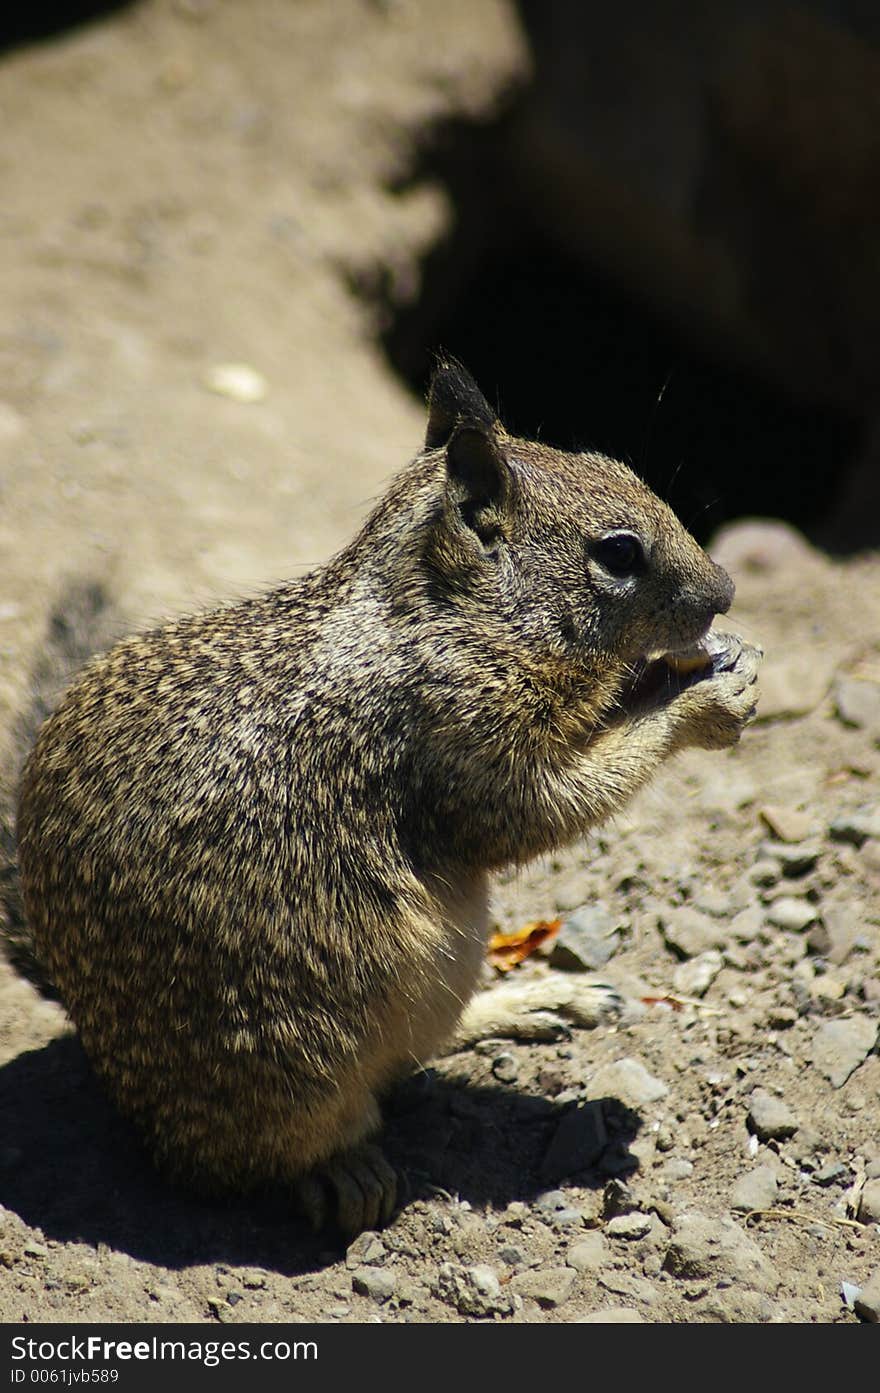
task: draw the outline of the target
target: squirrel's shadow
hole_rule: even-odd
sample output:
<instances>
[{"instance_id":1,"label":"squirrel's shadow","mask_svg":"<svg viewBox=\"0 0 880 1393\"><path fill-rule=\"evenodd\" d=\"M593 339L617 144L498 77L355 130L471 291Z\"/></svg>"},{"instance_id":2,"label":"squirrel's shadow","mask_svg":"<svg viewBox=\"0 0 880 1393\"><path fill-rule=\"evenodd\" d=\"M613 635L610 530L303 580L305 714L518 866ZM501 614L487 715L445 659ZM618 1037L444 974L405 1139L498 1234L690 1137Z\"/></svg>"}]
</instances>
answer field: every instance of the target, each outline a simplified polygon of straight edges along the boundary
<instances>
[{"instance_id":1,"label":"squirrel's shadow","mask_svg":"<svg viewBox=\"0 0 880 1393\"><path fill-rule=\"evenodd\" d=\"M314 1236L280 1193L226 1202L204 1201L165 1182L150 1164L133 1131L104 1098L76 1037L67 1037L21 1055L0 1068L0 1115L5 1121L0 1142L0 1203L51 1239L102 1244L172 1269L206 1261L253 1265L293 1276L338 1259L345 1243L328 1235ZM522 1092L440 1078L430 1072L406 1083L391 1100L384 1140L389 1159L406 1174L409 1191L403 1203L445 1191L479 1208L529 1200L551 1187L540 1165L566 1106ZM630 1169L625 1150L639 1128L638 1118L613 1100L606 1100L605 1113L610 1107L614 1174ZM602 1185L608 1172L588 1171L578 1174L584 1185Z\"/></svg>"}]
</instances>

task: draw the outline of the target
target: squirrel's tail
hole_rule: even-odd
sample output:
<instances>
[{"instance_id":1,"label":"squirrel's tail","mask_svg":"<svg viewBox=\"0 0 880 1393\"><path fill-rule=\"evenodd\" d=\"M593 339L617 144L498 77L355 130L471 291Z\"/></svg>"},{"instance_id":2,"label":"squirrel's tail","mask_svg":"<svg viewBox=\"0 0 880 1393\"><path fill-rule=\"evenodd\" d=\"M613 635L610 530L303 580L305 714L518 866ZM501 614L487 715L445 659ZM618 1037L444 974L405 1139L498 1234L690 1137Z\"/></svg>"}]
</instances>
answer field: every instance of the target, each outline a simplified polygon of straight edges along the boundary
<instances>
[{"instance_id":1,"label":"squirrel's tail","mask_svg":"<svg viewBox=\"0 0 880 1393\"><path fill-rule=\"evenodd\" d=\"M50 615L45 639L31 673L29 700L13 726L9 763L0 774L0 942L10 963L46 995L57 999L57 994L35 957L32 938L23 910L16 859L15 808L21 770L41 726L78 670L93 656L109 647L121 631L119 622L104 585L98 581L77 579L68 583Z\"/></svg>"}]
</instances>

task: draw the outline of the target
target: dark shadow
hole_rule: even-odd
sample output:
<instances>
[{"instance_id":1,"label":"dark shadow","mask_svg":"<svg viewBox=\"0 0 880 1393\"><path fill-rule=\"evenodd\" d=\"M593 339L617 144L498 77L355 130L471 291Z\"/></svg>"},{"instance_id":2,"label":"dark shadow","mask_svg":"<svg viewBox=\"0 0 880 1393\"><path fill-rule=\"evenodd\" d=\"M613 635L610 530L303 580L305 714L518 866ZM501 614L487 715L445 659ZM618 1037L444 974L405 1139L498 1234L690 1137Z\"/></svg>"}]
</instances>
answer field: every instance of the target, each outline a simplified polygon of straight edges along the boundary
<instances>
[{"instance_id":1,"label":"dark shadow","mask_svg":"<svg viewBox=\"0 0 880 1393\"><path fill-rule=\"evenodd\" d=\"M0 1116L4 1141L0 1149L0 1203L51 1239L101 1244L171 1269L199 1263L227 1263L260 1266L289 1276L336 1261L346 1245L337 1235L313 1235L290 1210L288 1197L279 1193L223 1203L204 1201L167 1184L153 1169L133 1132L104 1099L77 1039L68 1037L17 1057L0 1070ZM404 1174L408 1191L403 1203L444 1190L468 1200L476 1209L532 1199L549 1185L539 1178L542 1157L566 1108L544 1099L499 1088L478 1088L438 1078L430 1073L403 1087L392 1101L385 1142L389 1158ZM613 1174L622 1174L621 1153L638 1131L639 1120L612 1099L604 1104ZM586 1185L602 1185L607 1174L599 1168L576 1177Z\"/></svg>"},{"instance_id":2,"label":"dark shadow","mask_svg":"<svg viewBox=\"0 0 880 1393\"><path fill-rule=\"evenodd\" d=\"M379 272L354 286L376 309L383 346L394 369L420 397L424 395L434 353L441 346L466 364L511 431L566 448L595 448L626 460L669 502L702 541L726 520L745 515L782 516L815 535L842 493L863 441L863 423L829 406L797 399L748 371L696 348L644 303L550 239L505 162L507 116L490 126L454 121L436 128L406 186L430 179L443 184L455 208L450 237L433 247L422 263L419 296L405 305L394 304L393 280Z\"/></svg>"},{"instance_id":3,"label":"dark shadow","mask_svg":"<svg viewBox=\"0 0 880 1393\"><path fill-rule=\"evenodd\" d=\"M136 0L26 0L26 3L12 3L4 5L0 14L0 51L47 39L62 32L80 27L121 10L132 7Z\"/></svg>"}]
</instances>

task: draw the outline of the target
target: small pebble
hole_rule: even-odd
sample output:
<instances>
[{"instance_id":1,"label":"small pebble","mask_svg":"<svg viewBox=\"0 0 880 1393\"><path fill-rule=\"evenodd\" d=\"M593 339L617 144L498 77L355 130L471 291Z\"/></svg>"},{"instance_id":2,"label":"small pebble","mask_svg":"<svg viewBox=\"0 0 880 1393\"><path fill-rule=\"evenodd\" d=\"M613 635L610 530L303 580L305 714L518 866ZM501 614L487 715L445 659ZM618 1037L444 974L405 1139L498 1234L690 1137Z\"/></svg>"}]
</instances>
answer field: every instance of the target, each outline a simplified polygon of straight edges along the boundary
<instances>
[{"instance_id":1,"label":"small pebble","mask_svg":"<svg viewBox=\"0 0 880 1393\"><path fill-rule=\"evenodd\" d=\"M855 1298L854 1307L856 1313L861 1319L873 1323L880 1323L880 1267L873 1272L873 1273Z\"/></svg>"},{"instance_id":2,"label":"small pebble","mask_svg":"<svg viewBox=\"0 0 880 1393\"><path fill-rule=\"evenodd\" d=\"M766 912L766 920L775 927L792 932L801 932L817 919L816 907L805 900L792 897L783 897L774 901Z\"/></svg>"},{"instance_id":3,"label":"small pebble","mask_svg":"<svg viewBox=\"0 0 880 1393\"><path fill-rule=\"evenodd\" d=\"M644 1318L636 1309L620 1306L612 1306L589 1314L579 1319L581 1323L645 1323Z\"/></svg>"},{"instance_id":4,"label":"small pebble","mask_svg":"<svg viewBox=\"0 0 880 1393\"><path fill-rule=\"evenodd\" d=\"M586 1234L570 1247L566 1256L566 1263L578 1272L597 1271L602 1267L607 1259L608 1253L607 1245L601 1233L596 1232Z\"/></svg>"},{"instance_id":5,"label":"small pebble","mask_svg":"<svg viewBox=\"0 0 880 1393\"><path fill-rule=\"evenodd\" d=\"M687 906L683 906L663 915L659 923L665 943L678 957L687 959L722 946L726 937L725 927L709 915Z\"/></svg>"},{"instance_id":6,"label":"small pebble","mask_svg":"<svg viewBox=\"0 0 880 1393\"><path fill-rule=\"evenodd\" d=\"M841 1087L874 1048L877 1042L877 1024L866 1016L855 1015L850 1017L826 1022L817 1029L812 1046L812 1063L837 1088Z\"/></svg>"},{"instance_id":7,"label":"small pebble","mask_svg":"<svg viewBox=\"0 0 880 1393\"><path fill-rule=\"evenodd\" d=\"M567 1208L567 1199L563 1190L555 1189L539 1194L534 1201L534 1208L543 1215L554 1213Z\"/></svg>"},{"instance_id":8,"label":"small pebble","mask_svg":"<svg viewBox=\"0 0 880 1393\"><path fill-rule=\"evenodd\" d=\"M778 1195L778 1182L774 1168L769 1165L759 1165L748 1171L739 1178L733 1188L731 1195L730 1207L735 1211L745 1213L773 1208Z\"/></svg>"},{"instance_id":9,"label":"small pebble","mask_svg":"<svg viewBox=\"0 0 880 1393\"><path fill-rule=\"evenodd\" d=\"M863 927L853 909L836 906L823 909L822 922L813 926L807 937L807 943L810 950L820 955L836 966L843 965L858 943Z\"/></svg>"},{"instance_id":10,"label":"small pebble","mask_svg":"<svg viewBox=\"0 0 880 1393\"><path fill-rule=\"evenodd\" d=\"M704 995L724 965L721 953L714 949L703 953L687 962L679 964L674 970L672 978L674 990L682 995L700 997Z\"/></svg>"},{"instance_id":11,"label":"small pebble","mask_svg":"<svg viewBox=\"0 0 880 1393\"><path fill-rule=\"evenodd\" d=\"M843 724L858 729L880 729L880 685L871 681L840 676L836 681L834 689L834 698L836 713Z\"/></svg>"},{"instance_id":12,"label":"small pebble","mask_svg":"<svg viewBox=\"0 0 880 1393\"><path fill-rule=\"evenodd\" d=\"M567 918L552 943L550 954L550 965L567 971L595 971L604 966L616 951L620 943L619 927L602 905L582 906Z\"/></svg>"},{"instance_id":13,"label":"small pebble","mask_svg":"<svg viewBox=\"0 0 880 1393\"><path fill-rule=\"evenodd\" d=\"M760 887L773 887L780 881L782 872L779 862L762 856L752 867L749 873L749 877L753 884Z\"/></svg>"},{"instance_id":14,"label":"small pebble","mask_svg":"<svg viewBox=\"0 0 880 1393\"><path fill-rule=\"evenodd\" d=\"M870 838L880 837L880 808L873 806L866 806L854 812L842 813L831 822L829 829L829 834L833 840L849 843L859 848Z\"/></svg>"},{"instance_id":15,"label":"small pebble","mask_svg":"<svg viewBox=\"0 0 880 1393\"><path fill-rule=\"evenodd\" d=\"M694 1168L693 1162L683 1157L672 1157L666 1161L659 1171L661 1178L671 1183L676 1183L688 1178L693 1174Z\"/></svg>"},{"instance_id":16,"label":"small pebble","mask_svg":"<svg viewBox=\"0 0 880 1393\"><path fill-rule=\"evenodd\" d=\"M637 1240L645 1237L652 1229L652 1219L651 1215L635 1211L627 1214L616 1216L608 1221L605 1231L608 1237L629 1240Z\"/></svg>"},{"instance_id":17,"label":"small pebble","mask_svg":"<svg viewBox=\"0 0 880 1393\"><path fill-rule=\"evenodd\" d=\"M786 843L773 841L763 843L759 849L757 865L766 860L772 860L787 878L798 877L805 874L816 866L819 858L820 848L818 841L813 841L791 845Z\"/></svg>"},{"instance_id":18,"label":"small pebble","mask_svg":"<svg viewBox=\"0 0 880 1393\"><path fill-rule=\"evenodd\" d=\"M781 1140L794 1135L800 1123L785 1103L777 1097L763 1089L757 1087L750 1096L747 1122L750 1130L762 1141Z\"/></svg>"},{"instance_id":19,"label":"small pebble","mask_svg":"<svg viewBox=\"0 0 880 1393\"><path fill-rule=\"evenodd\" d=\"M662 1099L669 1093L668 1085L648 1072L644 1065L633 1057L624 1057L596 1070L589 1082L589 1092L593 1099L607 1097L618 1098L626 1107L637 1108Z\"/></svg>"},{"instance_id":20,"label":"small pebble","mask_svg":"<svg viewBox=\"0 0 880 1393\"><path fill-rule=\"evenodd\" d=\"M816 977L811 983L809 990L813 999L823 1001L838 1001L844 996L846 988L842 981L829 972Z\"/></svg>"},{"instance_id":21,"label":"small pebble","mask_svg":"<svg viewBox=\"0 0 880 1393\"><path fill-rule=\"evenodd\" d=\"M843 1182L848 1176L848 1170L842 1163L835 1161L826 1163L815 1170L811 1177L813 1183L822 1186L826 1186L836 1182Z\"/></svg>"},{"instance_id":22,"label":"small pebble","mask_svg":"<svg viewBox=\"0 0 880 1393\"><path fill-rule=\"evenodd\" d=\"M857 1217L858 1221L864 1224L880 1224L880 1180L868 1180L862 1189L858 1205Z\"/></svg>"},{"instance_id":23,"label":"small pebble","mask_svg":"<svg viewBox=\"0 0 880 1393\"><path fill-rule=\"evenodd\" d=\"M728 927L729 935L740 943L750 943L758 936L763 926L764 918L763 912L758 905L751 905L734 916Z\"/></svg>"},{"instance_id":24,"label":"small pebble","mask_svg":"<svg viewBox=\"0 0 880 1393\"><path fill-rule=\"evenodd\" d=\"M775 837L782 843L798 843L803 842L818 831L815 820L812 814L793 808L774 805L760 808L759 816Z\"/></svg>"},{"instance_id":25,"label":"small pebble","mask_svg":"<svg viewBox=\"0 0 880 1393\"><path fill-rule=\"evenodd\" d=\"M510 1287L519 1295L536 1301L541 1308L552 1309L561 1306L571 1295L577 1283L577 1273L572 1267L559 1267L534 1270L517 1274L511 1279Z\"/></svg>"},{"instance_id":26,"label":"small pebble","mask_svg":"<svg viewBox=\"0 0 880 1393\"><path fill-rule=\"evenodd\" d=\"M390 1299L394 1294L396 1286L396 1278L392 1271L382 1268L365 1267L355 1271L352 1275L352 1289L356 1294L366 1296L378 1302L384 1302Z\"/></svg>"},{"instance_id":27,"label":"small pebble","mask_svg":"<svg viewBox=\"0 0 880 1393\"><path fill-rule=\"evenodd\" d=\"M526 1255L521 1249L511 1244L504 1244L498 1250L498 1258L507 1266L519 1266L526 1262Z\"/></svg>"},{"instance_id":28,"label":"small pebble","mask_svg":"<svg viewBox=\"0 0 880 1393\"><path fill-rule=\"evenodd\" d=\"M374 1265L383 1262L387 1254L387 1250L380 1237L375 1231L365 1230L350 1244L346 1252L346 1265L350 1268L358 1268L364 1265Z\"/></svg>"},{"instance_id":29,"label":"small pebble","mask_svg":"<svg viewBox=\"0 0 880 1393\"><path fill-rule=\"evenodd\" d=\"M488 1317L496 1314L507 1315L513 1312L512 1292L503 1288L494 1269L487 1265L477 1265L466 1268L459 1268L450 1263L443 1263L440 1268L434 1290L440 1299L454 1306L463 1314L478 1317Z\"/></svg>"}]
</instances>

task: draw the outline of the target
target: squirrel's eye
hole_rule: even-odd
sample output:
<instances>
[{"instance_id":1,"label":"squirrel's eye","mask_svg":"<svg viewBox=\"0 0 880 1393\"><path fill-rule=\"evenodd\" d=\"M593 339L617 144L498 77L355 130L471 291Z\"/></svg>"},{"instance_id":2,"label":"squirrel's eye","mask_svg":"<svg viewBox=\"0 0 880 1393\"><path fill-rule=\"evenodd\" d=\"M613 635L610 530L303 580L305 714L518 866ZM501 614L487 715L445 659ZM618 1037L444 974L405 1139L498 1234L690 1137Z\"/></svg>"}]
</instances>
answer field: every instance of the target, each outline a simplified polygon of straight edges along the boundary
<instances>
[{"instance_id":1,"label":"squirrel's eye","mask_svg":"<svg viewBox=\"0 0 880 1393\"><path fill-rule=\"evenodd\" d=\"M646 559L643 547L638 537L628 532L620 532L607 535L592 544L591 553L596 561L614 576L623 577L642 573L646 566Z\"/></svg>"}]
</instances>

